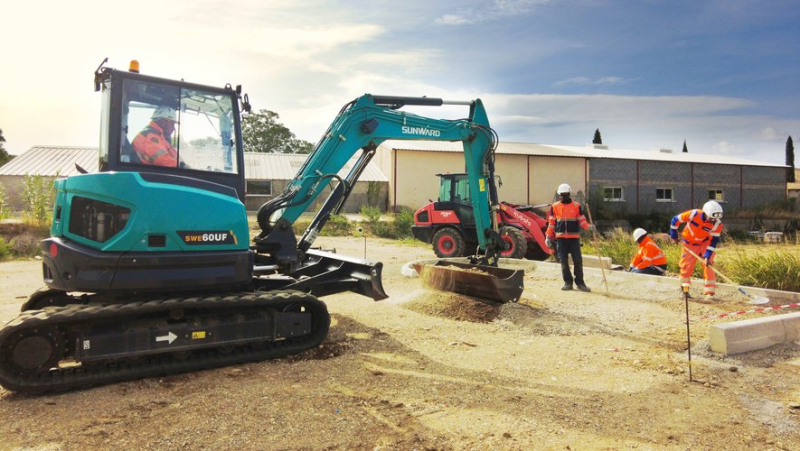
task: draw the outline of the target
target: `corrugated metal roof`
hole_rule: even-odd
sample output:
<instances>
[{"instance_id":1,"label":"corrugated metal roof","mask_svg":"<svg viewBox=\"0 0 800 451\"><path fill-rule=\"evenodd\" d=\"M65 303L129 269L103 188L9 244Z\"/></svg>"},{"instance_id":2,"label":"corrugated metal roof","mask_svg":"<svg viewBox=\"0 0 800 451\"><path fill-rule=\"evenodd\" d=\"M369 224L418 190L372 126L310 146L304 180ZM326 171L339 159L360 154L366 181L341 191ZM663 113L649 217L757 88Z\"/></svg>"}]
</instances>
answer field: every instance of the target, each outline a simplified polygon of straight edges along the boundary
<instances>
[{"instance_id":1,"label":"corrugated metal roof","mask_svg":"<svg viewBox=\"0 0 800 451\"><path fill-rule=\"evenodd\" d=\"M302 166L309 155L303 154L274 154L254 152L245 152L245 164L247 179L254 180L291 180ZM380 171L376 165L370 162L367 166L358 181L372 181L387 182L388 178ZM343 178L348 174L356 161L354 157L339 171L338 175Z\"/></svg>"},{"instance_id":2,"label":"corrugated metal roof","mask_svg":"<svg viewBox=\"0 0 800 451\"><path fill-rule=\"evenodd\" d=\"M77 175L78 171L74 168L76 163L89 172L96 172L98 168L98 149L90 147L35 146L12 160L0 168L0 175L18 176L29 175L39 175L51 177ZM250 152L246 152L244 158L246 178L250 180L291 180L309 156L302 154L273 154ZM389 179L371 162L364 171L359 180L364 181L376 181L385 182ZM338 174L342 177L346 176L356 160L352 158Z\"/></svg>"},{"instance_id":3,"label":"corrugated metal roof","mask_svg":"<svg viewBox=\"0 0 800 451\"><path fill-rule=\"evenodd\" d=\"M496 153L503 154L512 154L546 156L588 158L600 158L697 163L773 167L784 167L784 166L736 157L712 154L686 153L675 151L625 149L607 146L599 146L589 145L584 147L555 145L549 145L530 143L500 142ZM460 142L447 142L424 140L387 140L381 145L396 150L456 152L462 151L463 147Z\"/></svg>"},{"instance_id":4,"label":"corrugated metal roof","mask_svg":"<svg viewBox=\"0 0 800 451\"><path fill-rule=\"evenodd\" d=\"M90 172L96 172L98 168L98 148L86 147L42 146L35 146L0 167L0 175L22 176L27 175L38 175L50 177L75 175L79 173L75 167L75 163Z\"/></svg>"}]
</instances>

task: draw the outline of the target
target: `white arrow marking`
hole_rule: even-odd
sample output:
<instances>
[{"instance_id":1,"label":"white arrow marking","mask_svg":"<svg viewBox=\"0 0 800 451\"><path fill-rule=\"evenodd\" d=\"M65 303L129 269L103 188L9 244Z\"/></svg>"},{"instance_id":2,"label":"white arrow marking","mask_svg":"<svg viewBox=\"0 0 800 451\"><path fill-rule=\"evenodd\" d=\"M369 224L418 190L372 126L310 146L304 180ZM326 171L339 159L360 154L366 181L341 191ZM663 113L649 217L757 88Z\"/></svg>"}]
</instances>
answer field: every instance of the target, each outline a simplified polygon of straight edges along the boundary
<instances>
[{"instance_id":1,"label":"white arrow marking","mask_svg":"<svg viewBox=\"0 0 800 451\"><path fill-rule=\"evenodd\" d=\"M167 341L169 345L170 344L178 337L170 331L167 336L160 336L156 337L156 342Z\"/></svg>"}]
</instances>

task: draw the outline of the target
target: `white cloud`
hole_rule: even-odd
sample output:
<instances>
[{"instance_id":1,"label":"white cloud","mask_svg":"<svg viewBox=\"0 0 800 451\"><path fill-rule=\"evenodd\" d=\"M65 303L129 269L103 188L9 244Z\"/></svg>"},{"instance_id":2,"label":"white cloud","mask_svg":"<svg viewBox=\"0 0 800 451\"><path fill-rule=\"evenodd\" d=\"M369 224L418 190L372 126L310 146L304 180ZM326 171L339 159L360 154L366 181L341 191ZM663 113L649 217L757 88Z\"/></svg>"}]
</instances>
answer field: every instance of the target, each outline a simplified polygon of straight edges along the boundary
<instances>
[{"instance_id":1,"label":"white cloud","mask_svg":"<svg viewBox=\"0 0 800 451\"><path fill-rule=\"evenodd\" d=\"M538 6L549 4L551 0L494 0L494 2L486 6L478 8L459 8L455 14L450 13L437 18L434 23L440 25L469 25L486 21L501 19L505 17L529 14Z\"/></svg>"},{"instance_id":2,"label":"white cloud","mask_svg":"<svg viewBox=\"0 0 800 451\"><path fill-rule=\"evenodd\" d=\"M469 19L461 15L453 14L445 14L434 21L435 24L442 25L464 25L476 23L474 19Z\"/></svg>"},{"instance_id":3,"label":"white cloud","mask_svg":"<svg viewBox=\"0 0 800 451\"><path fill-rule=\"evenodd\" d=\"M557 87L561 87L571 85L587 85L592 86L621 84L627 82L623 78L615 76L607 76L595 78L591 78L583 76L578 76L556 82L552 84Z\"/></svg>"}]
</instances>

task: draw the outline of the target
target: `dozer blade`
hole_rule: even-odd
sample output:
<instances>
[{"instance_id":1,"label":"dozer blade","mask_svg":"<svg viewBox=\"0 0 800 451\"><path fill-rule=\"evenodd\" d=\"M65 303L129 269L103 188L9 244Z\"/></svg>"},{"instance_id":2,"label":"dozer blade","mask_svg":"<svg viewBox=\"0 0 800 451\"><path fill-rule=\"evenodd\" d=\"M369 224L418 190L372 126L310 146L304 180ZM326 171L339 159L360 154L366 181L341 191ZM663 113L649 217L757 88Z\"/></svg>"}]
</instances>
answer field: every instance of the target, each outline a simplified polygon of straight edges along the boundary
<instances>
[{"instance_id":1,"label":"dozer blade","mask_svg":"<svg viewBox=\"0 0 800 451\"><path fill-rule=\"evenodd\" d=\"M523 290L524 271L445 261L440 261L432 265L418 263L414 264L414 268L420 275L425 286L441 291L452 292L496 303L518 302Z\"/></svg>"}]
</instances>

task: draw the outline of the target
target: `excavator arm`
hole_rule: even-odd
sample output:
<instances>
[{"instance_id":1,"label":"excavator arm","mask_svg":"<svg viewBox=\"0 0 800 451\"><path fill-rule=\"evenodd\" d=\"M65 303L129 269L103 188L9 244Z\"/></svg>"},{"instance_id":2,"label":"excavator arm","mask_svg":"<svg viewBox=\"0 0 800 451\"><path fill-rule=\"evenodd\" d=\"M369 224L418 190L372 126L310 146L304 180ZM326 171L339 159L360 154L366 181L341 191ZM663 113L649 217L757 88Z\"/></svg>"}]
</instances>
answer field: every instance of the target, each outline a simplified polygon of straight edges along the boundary
<instances>
[{"instance_id":1,"label":"excavator arm","mask_svg":"<svg viewBox=\"0 0 800 451\"><path fill-rule=\"evenodd\" d=\"M496 265L497 254L503 247L498 234L495 211L498 207L497 193L494 184L494 152L498 142L495 132L490 128L486 112L480 99L469 101L446 101L438 98L381 96L366 94L345 105L301 168L282 194L261 206L257 218L262 231L254 240L256 250L276 256L279 264L292 266L298 263L309 249L331 215L339 212L356 182L382 142L388 139L459 141L463 144L465 163L478 233L482 264ZM439 106L448 104L469 106L469 115L467 119L449 120L428 118L399 110L405 106ZM326 185L334 180L338 182L298 243L291 231L291 226L318 197ZM337 174L359 150L362 154L344 179Z\"/></svg>"}]
</instances>

